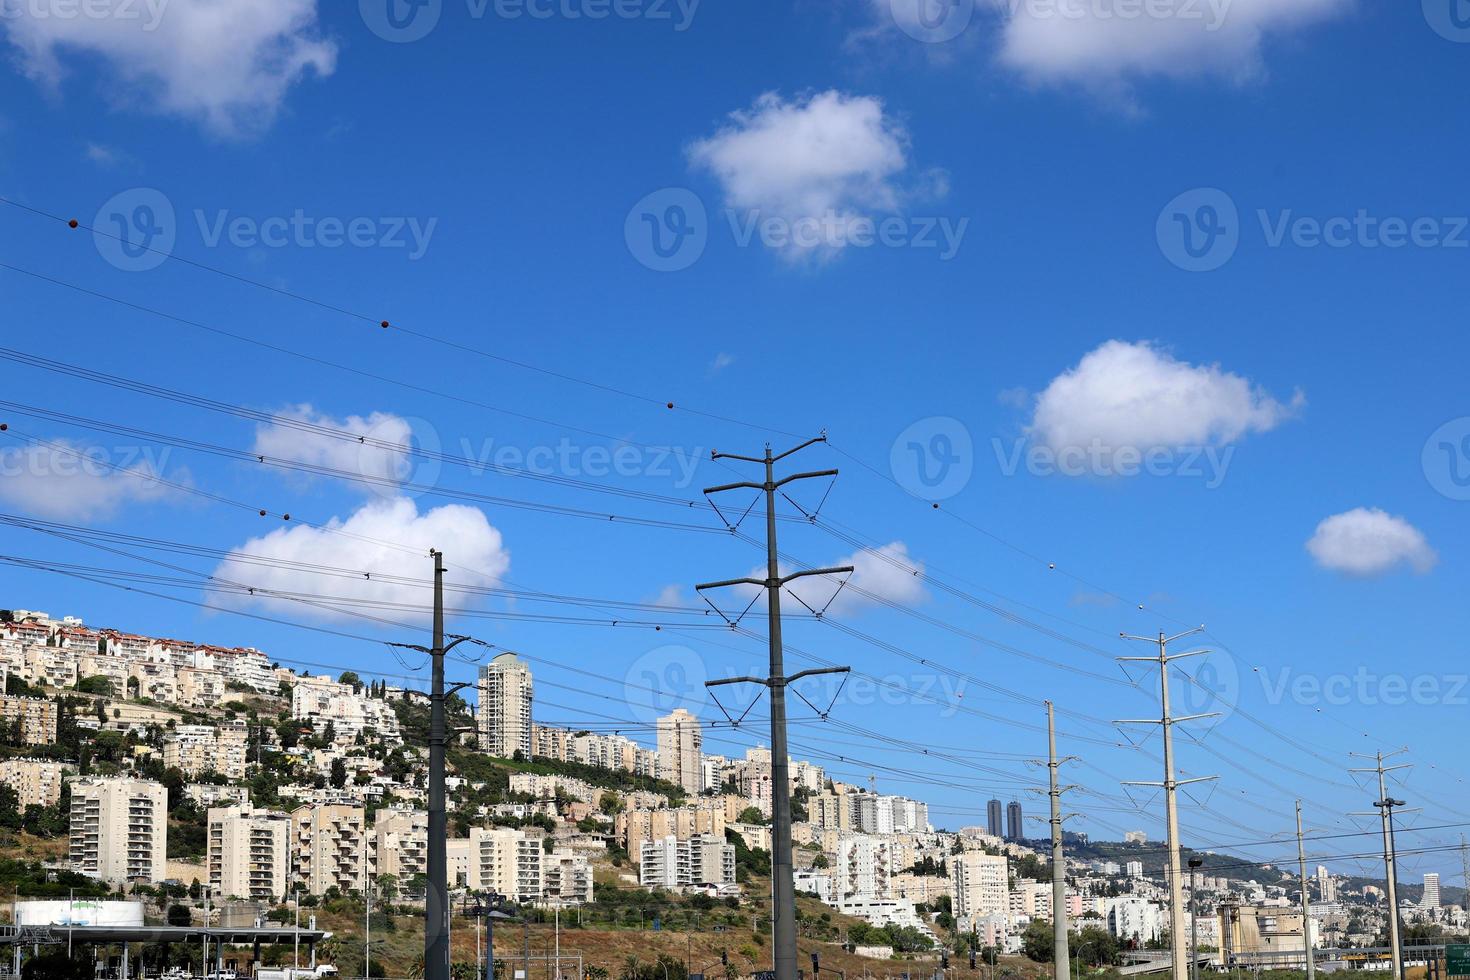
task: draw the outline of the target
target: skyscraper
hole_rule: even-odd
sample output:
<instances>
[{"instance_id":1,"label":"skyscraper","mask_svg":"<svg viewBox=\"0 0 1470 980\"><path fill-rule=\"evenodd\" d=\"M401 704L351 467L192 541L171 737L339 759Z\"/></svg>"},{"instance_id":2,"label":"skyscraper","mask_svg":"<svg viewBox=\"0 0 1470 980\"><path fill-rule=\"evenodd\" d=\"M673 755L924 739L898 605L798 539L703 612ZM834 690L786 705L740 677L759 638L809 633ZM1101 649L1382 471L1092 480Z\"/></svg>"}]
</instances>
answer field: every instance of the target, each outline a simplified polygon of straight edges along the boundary
<instances>
[{"instance_id":1,"label":"skyscraper","mask_svg":"<svg viewBox=\"0 0 1470 980\"><path fill-rule=\"evenodd\" d=\"M1012 801L1006 806L1007 830L1007 838L1016 842L1024 838L1023 815L1021 805L1016 801Z\"/></svg>"},{"instance_id":2,"label":"skyscraper","mask_svg":"<svg viewBox=\"0 0 1470 980\"><path fill-rule=\"evenodd\" d=\"M532 675L526 664L518 659L514 653L507 652L496 657L489 663L481 667L479 671L477 720L481 747L491 755L511 759L518 750L524 759L532 759L532 708L533 694Z\"/></svg>"},{"instance_id":3,"label":"skyscraper","mask_svg":"<svg viewBox=\"0 0 1470 980\"><path fill-rule=\"evenodd\" d=\"M987 808L987 830L989 835L998 838L1003 836L1003 805L999 799L990 799Z\"/></svg>"},{"instance_id":4,"label":"skyscraper","mask_svg":"<svg viewBox=\"0 0 1470 980\"><path fill-rule=\"evenodd\" d=\"M1440 884L1440 875L1434 872L1424 874L1423 896L1421 902L1421 907L1428 909L1437 909L1441 907Z\"/></svg>"},{"instance_id":5,"label":"skyscraper","mask_svg":"<svg viewBox=\"0 0 1470 980\"><path fill-rule=\"evenodd\" d=\"M703 787L701 757L702 736L700 723L694 715L682 707L657 720L657 771L659 778L678 785L691 795L698 795Z\"/></svg>"}]
</instances>

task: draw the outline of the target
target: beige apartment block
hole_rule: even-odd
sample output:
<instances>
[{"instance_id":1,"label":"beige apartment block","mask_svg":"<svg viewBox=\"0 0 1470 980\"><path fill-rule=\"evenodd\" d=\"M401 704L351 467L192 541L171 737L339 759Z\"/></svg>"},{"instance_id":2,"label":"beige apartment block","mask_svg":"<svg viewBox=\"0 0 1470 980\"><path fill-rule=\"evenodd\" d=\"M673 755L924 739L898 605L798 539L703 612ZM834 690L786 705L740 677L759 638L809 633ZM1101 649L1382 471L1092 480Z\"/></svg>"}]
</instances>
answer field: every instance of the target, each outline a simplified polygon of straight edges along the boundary
<instances>
[{"instance_id":1,"label":"beige apartment block","mask_svg":"<svg viewBox=\"0 0 1470 980\"><path fill-rule=\"evenodd\" d=\"M367 854L366 841L366 816L364 807L340 804L304 806L292 812L292 837L291 846L295 880L302 882L310 894L321 895L334 886L344 893L360 892L364 885Z\"/></svg>"},{"instance_id":2,"label":"beige apartment block","mask_svg":"<svg viewBox=\"0 0 1470 980\"><path fill-rule=\"evenodd\" d=\"M263 902L279 901L288 891L288 873L290 862L291 817L283 812L254 809L247 804L208 809L207 865L210 885L216 896Z\"/></svg>"},{"instance_id":3,"label":"beige apartment block","mask_svg":"<svg viewBox=\"0 0 1470 980\"><path fill-rule=\"evenodd\" d=\"M18 804L21 809L30 806L52 806L60 801L63 779L76 768L66 763L28 759L7 759L0 763L0 781L14 789L18 797Z\"/></svg>"},{"instance_id":4,"label":"beige apartment block","mask_svg":"<svg viewBox=\"0 0 1470 980\"><path fill-rule=\"evenodd\" d=\"M50 745L56 742L58 717L56 704L49 699L14 696L0 696L0 723L14 730L17 724L21 743L28 745Z\"/></svg>"},{"instance_id":5,"label":"beige apartment block","mask_svg":"<svg viewBox=\"0 0 1470 980\"><path fill-rule=\"evenodd\" d=\"M123 777L80 778L70 781L71 796L69 857L74 870L116 885L138 882L156 883L164 879L166 871L167 792L159 782Z\"/></svg>"},{"instance_id":6,"label":"beige apartment block","mask_svg":"<svg viewBox=\"0 0 1470 980\"><path fill-rule=\"evenodd\" d=\"M376 875L395 875L400 889L413 877L427 874L427 814L425 810L387 809L378 811L372 831L376 861Z\"/></svg>"}]
</instances>

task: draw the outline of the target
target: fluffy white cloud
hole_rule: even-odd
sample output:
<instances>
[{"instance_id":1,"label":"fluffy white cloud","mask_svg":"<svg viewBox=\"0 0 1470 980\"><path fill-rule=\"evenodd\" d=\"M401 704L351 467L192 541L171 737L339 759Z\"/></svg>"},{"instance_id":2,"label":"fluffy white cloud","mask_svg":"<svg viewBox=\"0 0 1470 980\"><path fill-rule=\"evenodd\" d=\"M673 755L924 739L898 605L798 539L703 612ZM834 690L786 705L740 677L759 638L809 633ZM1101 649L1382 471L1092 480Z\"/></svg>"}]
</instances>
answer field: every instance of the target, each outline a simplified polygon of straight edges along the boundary
<instances>
[{"instance_id":1,"label":"fluffy white cloud","mask_svg":"<svg viewBox=\"0 0 1470 980\"><path fill-rule=\"evenodd\" d=\"M321 529L305 525L285 526L233 549L214 571L217 578L259 589L300 594L344 597L383 606L390 603L406 603L427 607L431 602L429 549L445 549L455 585L489 586L508 571L510 558L500 533L477 508L451 504L420 513L411 499L370 501L345 520L334 519ZM294 618L347 619L349 615L271 595L231 597L233 603L287 613ZM410 577L424 584L397 583L365 578L328 576L293 567L292 563ZM389 618L417 618L385 607L382 614Z\"/></svg>"},{"instance_id":2,"label":"fluffy white cloud","mask_svg":"<svg viewBox=\"0 0 1470 980\"><path fill-rule=\"evenodd\" d=\"M365 417L354 415L339 419L316 411L308 404L291 407L277 414L274 422L258 424L252 452L257 454L394 482L404 479L410 472L409 450L413 447L413 428L408 420L390 413L375 412ZM306 426L328 429L367 440L359 442L314 431Z\"/></svg>"},{"instance_id":3,"label":"fluffy white cloud","mask_svg":"<svg viewBox=\"0 0 1470 980\"><path fill-rule=\"evenodd\" d=\"M1324 519L1306 545L1307 550L1321 567L1353 576L1368 577L1382 574L1405 564L1419 574L1427 573L1437 562L1438 556L1428 543L1423 533L1399 516L1391 515L1380 509L1359 507Z\"/></svg>"},{"instance_id":4,"label":"fluffy white cloud","mask_svg":"<svg viewBox=\"0 0 1470 980\"><path fill-rule=\"evenodd\" d=\"M1350 9L1351 0L1076 0L992 0L1001 14L1001 62L1042 83L1082 83L1096 91L1099 87L1126 98L1129 81L1149 77L1212 76L1239 83L1264 73L1262 51L1268 36L1319 21Z\"/></svg>"},{"instance_id":5,"label":"fluffy white cloud","mask_svg":"<svg viewBox=\"0 0 1470 980\"><path fill-rule=\"evenodd\" d=\"M1190 365L1145 342L1135 343L1111 340L1085 355L1076 366L1055 378L1037 397L1027 434L1055 451L1083 449L1109 458L1120 450L1143 451L1158 448L1210 447L1232 443L1248 433L1269 431L1288 418L1305 401L1299 392L1289 405L1281 403L1245 378L1222 370L1218 365Z\"/></svg>"},{"instance_id":6,"label":"fluffy white cloud","mask_svg":"<svg viewBox=\"0 0 1470 980\"><path fill-rule=\"evenodd\" d=\"M750 109L732 112L729 125L689 147L690 162L711 172L721 185L726 204L747 219L776 219L788 228L789 240L777 248L786 258L829 257L849 242L856 228L876 212L894 212L908 193L896 180L908 169L908 137L902 126L887 116L879 98L847 95L834 90L787 102L774 92L761 95Z\"/></svg>"},{"instance_id":7,"label":"fluffy white cloud","mask_svg":"<svg viewBox=\"0 0 1470 980\"><path fill-rule=\"evenodd\" d=\"M61 83L66 55L94 58L111 71L107 89L118 102L198 120L219 135L242 135L270 124L289 89L309 71L325 77L335 69L336 45L322 37L318 28L316 0L93 0L79 4L69 0L0 0L0 21L10 41L19 49L24 70L33 78L53 88Z\"/></svg>"},{"instance_id":8,"label":"fluffy white cloud","mask_svg":"<svg viewBox=\"0 0 1470 980\"><path fill-rule=\"evenodd\" d=\"M158 501L176 493L174 489L157 481L160 476L176 483L188 483L187 472L180 470L165 474L164 460L54 439L49 444L0 449L0 502L35 516L61 520L107 518L129 503Z\"/></svg>"}]
</instances>

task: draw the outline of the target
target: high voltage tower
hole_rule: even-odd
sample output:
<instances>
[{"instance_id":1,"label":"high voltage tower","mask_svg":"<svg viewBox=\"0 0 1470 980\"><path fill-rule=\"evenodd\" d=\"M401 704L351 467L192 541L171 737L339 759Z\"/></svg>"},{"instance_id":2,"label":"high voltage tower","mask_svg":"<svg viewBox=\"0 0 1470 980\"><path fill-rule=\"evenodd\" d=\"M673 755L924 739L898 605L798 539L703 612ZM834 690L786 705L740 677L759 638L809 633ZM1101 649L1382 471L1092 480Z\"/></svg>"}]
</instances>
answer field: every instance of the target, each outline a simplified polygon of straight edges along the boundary
<instances>
[{"instance_id":1,"label":"high voltage tower","mask_svg":"<svg viewBox=\"0 0 1470 980\"><path fill-rule=\"evenodd\" d=\"M447 836L448 830L445 793L447 727L446 702L449 695L471 685L467 681L445 688L444 661L446 653L465 641L480 642L466 636L455 636L450 644L445 644L443 582L445 568L441 551L430 549L434 563L433 642L431 647L392 642L390 646L414 650L429 656L432 662L430 712L426 867L428 883L425 905L424 980L450 980L450 910L447 874Z\"/></svg>"},{"instance_id":2,"label":"high voltage tower","mask_svg":"<svg viewBox=\"0 0 1470 980\"><path fill-rule=\"evenodd\" d=\"M1046 762L1031 760L1034 765L1045 764L1049 771L1049 787L1046 792L1050 799L1050 815L1048 819L1051 834L1052 904L1054 939L1054 980L1070 980L1069 928L1066 904L1063 826L1065 820L1081 814L1061 812L1062 794L1079 787L1075 784L1061 785L1059 777L1060 767L1067 762L1080 761L1078 756L1057 757L1055 711L1053 701L1047 700L1048 758Z\"/></svg>"},{"instance_id":3,"label":"high voltage tower","mask_svg":"<svg viewBox=\"0 0 1470 980\"><path fill-rule=\"evenodd\" d=\"M781 487L799 480L837 476L837 470L798 473L776 480L773 469L777 462L813 444L826 441L825 434L775 456L768 443L762 458L712 452L711 459L731 459L765 465L764 482L741 482L705 489L707 495L738 489L757 489L766 495L767 571L766 579L742 578L696 585L698 591L741 585L752 585L766 589L768 601L769 672L766 678L738 677L707 682L707 687L748 682L766 687L770 693L772 817L773 964L776 980L797 980L797 953L786 723L785 688L806 676L848 672L848 667L832 667L802 671L789 677L785 675L782 645L780 591L791 580L809 576L853 573L853 567L802 570L781 577L778 565L775 494Z\"/></svg>"},{"instance_id":4,"label":"high voltage tower","mask_svg":"<svg viewBox=\"0 0 1470 980\"><path fill-rule=\"evenodd\" d=\"M1161 631L1156 638L1120 634L1123 638L1158 644L1157 656L1117 658L1123 662L1141 662L1157 664L1159 668L1162 715L1160 719L1121 719L1115 724L1161 725L1163 734L1163 755L1164 777L1162 782L1142 781L1125 781L1125 785L1161 787L1165 792L1168 857L1166 876L1170 893L1170 930L1172 980L1186 980L1188 973L1188 958L1185 947L1185 913L1183 901L1183 872L1181 864L1177 802L1177 789L1184 785L1216 779L1216 775L1183 780L1176 780L1173 750L1173 726L1179 723L1217 715L1215 711L1176 718L1170 713L1169 666L1173 661L1206 654L1209 650L1195 650L1172 655L1167 651L1169 643L1203 631L1205 627L1200 626L1168 638Z\"/></svg>"},{"instance_id":5,"label":"high voltage tower","mask_svg":"<svg viewBox=\"0 0 1470 980\"><path fill-rule=\"evenodd\" d=\"M1389 928L1394 980L1404 980L1405 975L1396 876L1396 853L1392 813L1394 809L1406 805L1405 801L1395 799L1387 793L1386 773L1410 767L1407 763L1385 767L1384 760L1407 751L1406 748L1387 753L1380 751L1371 756L1358 753L1349 753L1355 757L1370 760L1375 764L1371 767L1355 768L1350 772L1373 773L1377 775L1379 798L1373 804L1382 822L1383 849L1389 916ZM1373 815L1370 810L1359 815Z\"/></svg>"}]
</instances>

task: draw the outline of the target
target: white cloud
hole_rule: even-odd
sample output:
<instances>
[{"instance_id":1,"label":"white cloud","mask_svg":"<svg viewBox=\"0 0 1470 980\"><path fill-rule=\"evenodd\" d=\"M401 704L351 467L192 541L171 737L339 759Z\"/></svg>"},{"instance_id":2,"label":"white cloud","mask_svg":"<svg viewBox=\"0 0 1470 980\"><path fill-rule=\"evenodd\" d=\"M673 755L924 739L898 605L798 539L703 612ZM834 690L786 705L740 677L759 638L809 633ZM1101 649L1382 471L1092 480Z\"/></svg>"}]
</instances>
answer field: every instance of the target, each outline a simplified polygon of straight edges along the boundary
<instances>
[{"instance_id":1,"label":"white cloud","mask_svg":"<svg viewBox=\"0 0 1470 980\"><path fill-rule=\"evenodd\" d=\"M1305 401L1299 392L1289 404L1283 404L1245 378L1222 370L1218 365L1191 365L1149 344L1109 340L1084 356L1076 366L1058 376L1037 396L1028 434L1054 451L1088 450L1109 459L1120 450L1144 452L1156 448L1199 448L1231 444L1248 433L1269 431L1289 418Z\"/></svg>"},{"instance_id":2,"label":"white cloud","mask_svg":"<svg viewBox=\"0 0 1470 980\"><path fill-rule=\"evenodd\" d=\"M720 373L735 363L735 357L729 353L723 352L719 352L711 362L706 372L710 376Z\"/></svg>"},{"instance_id":3,"label":"white cloud","mask_svg":"<svg viewBox=\"0 0 1470 980\"><path fill-rule=\"evenodd\" d=\"M158 501L175 494L174 488L161 484L156 478L162 477L176 483L188 483L186 470L164 474L167 449L159 460L128 450L119 451L78 444L56 438L47 445L31 445L0 450L0 501L33 515L53 519L88 519L109 517L128 504Z\"/></svg>"},{"instance_id":4,"label":"white cloud","mask_svg":"<svg viewBox=\"0 0 1470 980\"><path fill-rule=\"evenodd\" d=\"M215 571L215 577L262 590L311 595L345 597L383 607L363 610L370 615L378 611L387 618L423 618L385 607L393 602L427 607L431 603L429 549L444 549L454 585L490 586L508 570L510 558L500 533L477 508L451 504L420 513L412 500L401 498L369 502L346 519L334 519L323 528L301 525L285 526L232 550ZM280 597L257 595L230 598L233 603L288 613L296 618L347 619L349 615ZM292 567L291 563L409 577L423 584L389 582L378 579L327 576Z\"/></svg>"},{"instance_id":5,"label":"white cloud","mask_svg":"<svg viewBox=\"0 0 1470 980\"><path fill-rule=\"evenodd\" d=\"M1437 562L1438 556L1428 543L1423 533L1399 516L1391 515L1380 509L1360 507L1323 519L1305 547L1321 567L1353 576L1366 577L1380 575L1405 564L1419 574L1428 573Z\"/></svg>"},{"instance_id":6,"label":"white cloud","mask_svg":"<svg viewBox=\"0 0 1470 980\"><path fill-rule=\"evenodd\" d=\"M1000 61L1038 83L1077 84L1095 92L1098 88L1129 101L1129 82L1150 77L1214 77L1237 83L1264 75L1263 49L1269 37L1348 11L1353 0L1055 0L991 0L1000 9L1001 29Z\"/></svg>"},{"instance_id":7,"label":"white cloud","mask_svg":"<svg viewBox=\"0 0 1470 980\"><path fill-rule=\"evenodd\" d=\"M911 558L903 541L895 541L870 550L862 550L830 562L825 567L851 566L854 570L845 586L839 590L844 575L814 576L795 580L785 587L783 601L785 610L806 614L806 610L791 599L792 593L814 610L836 616L849 615L877 605L883 600L904 604L914 604L927 596L923 584L923 563ZM750 585L730 590L739 597L739 606L732 611L711 593L710 599L733 616L762 591ZM750 578L765 579L766 569L762 566L749 572ZM781 567L780 574L789 575L794 569Z\"/></svg>"},{"instance_id":8,"label":"white cloud","mask_svg":"<svg viewBox=\"0 0 1470 980\"><path fill-rule=\"evenodd\" d=\"M94 0L80 5L69 0L0 0L0 20L11 43L19 50L25 73L54 90L66 74L65 60L94 58L111 70L103 84L117 102L197 120L219 135L243 135L270 125L289 89L310 71L324 77L335 70L336 45L322 37L317 24L316 0Z\"/></svg>"},{"instance_id":9,"label":"white cloud","mask_svg":"<svg viewBox=\"0 0 1470 980\"><path fill-rule=\"evenodd\" d=\"M408 450L413 448L413 428L408 420L390 413L375 412L365 417L352 415L340 419L315 411L311 405L305 404L287 408L275 416L276 422L258 424L252 453L394 482L406 477L410 471ZM302 426L323 428L369 440L360 442L334 435L326 435Z\"/></svg>"},{"instance_id":10,"label":"white cloud","mask_svg":"<svg viewBox=\"0 0 1470 980\"><path fill-rule=\"evenodd\" d=\"M785 258L831 257L849 241L856 228L876 212L894 212L909 194L896 180L908 169L908 137L902 125L885 115L883 103L875 97L846 95L834 90L787 102L774 92L761 95L750 109L731 113L729 125L689 147L690 162L711 172L721 185L726 204L746 218L775 219L790 228L790 240L778 249Z\"/></svg>"}]
</instances>

